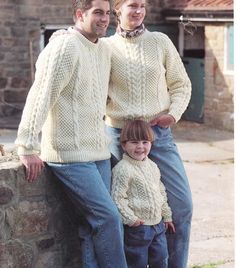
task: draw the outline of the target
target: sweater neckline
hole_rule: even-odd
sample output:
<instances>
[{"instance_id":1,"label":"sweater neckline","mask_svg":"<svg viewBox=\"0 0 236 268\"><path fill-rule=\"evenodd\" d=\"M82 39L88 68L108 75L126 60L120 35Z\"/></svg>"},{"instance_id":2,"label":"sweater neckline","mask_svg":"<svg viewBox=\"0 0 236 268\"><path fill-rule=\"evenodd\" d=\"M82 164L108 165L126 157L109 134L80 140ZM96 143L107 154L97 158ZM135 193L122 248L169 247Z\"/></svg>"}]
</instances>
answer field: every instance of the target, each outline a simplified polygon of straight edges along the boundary
<instances>
[{"instance_id":1,"label":"sweater neckline","mask_svg":"<svg viewBox=\"0 0 236 268\"><path fill-rule=\"evenodd\" d=\"M138 43L142 40L146 38L149 32L146 28L143 33L137 36L126 38L122 36L118 33L116 32L114 36L114 37L118 38L124 42L131 43Z\"/></svg>"},{"instance_id":2,"label":"sweater neckline","mask_svg":"<svg viewBox=\"0 0 236 268\"><path fill-rule=\"evenodd\" d=\"M127 154L125 154L127 153L123 154L123 159L129 162L134 165L138 166L142 166L146 165L148 161L148 157L147 157L142 161L136 160L132 158Z\"/></svg>"},{"instance_id":3,"label":"sweater neckline","mask_svg":"<svg viewBox=\"0 0 236 268\"><path fill-rule=\"evenodd\" d=\"M85 45L83 46L87 46L86 47L94 49L97 48L100 41L99 38L96 43L94 43L89 40L77 30L72 26L73 27L69 27L68 30L69 33L72 33L79 37L81 42Z\"/></svg>"}]
</instances>

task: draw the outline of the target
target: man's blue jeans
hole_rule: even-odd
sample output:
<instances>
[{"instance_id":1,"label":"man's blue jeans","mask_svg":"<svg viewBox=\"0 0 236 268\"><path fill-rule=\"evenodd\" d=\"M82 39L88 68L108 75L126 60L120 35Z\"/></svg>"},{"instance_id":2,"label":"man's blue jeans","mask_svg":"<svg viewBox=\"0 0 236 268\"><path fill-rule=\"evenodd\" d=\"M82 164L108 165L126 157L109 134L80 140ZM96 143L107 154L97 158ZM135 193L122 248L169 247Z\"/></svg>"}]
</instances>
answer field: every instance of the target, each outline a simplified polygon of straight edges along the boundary
<instances>
[{"instance_id":1,"label":"man's blue jeans","mask_svg":"<svg viewBox=\"0 0 236 268\"><path fill-rule=\"evenodd\" d=\"M159 222L161 223L151 226L146 225L142 225L135 227L130 227L126 225L124 227L125 247L125 251L127 262L128 268L146 268L148 264L150 268L168 268L168 254L167 243L165 233L165 227L163 221Z\"/></svg>"},{"instance_id":2,"label":"man's blue jeans","mask_svg":"<svg viewBox=\"0 0 236 268\"><path fill-rule=\"evenodd\" d=\"M175 144L174 145L172 134L170 128L162 128L158 126L151 127L155 134L155 140L153 143L149 156L158 166L161 172L161 179L165 186L167 192L168 202L172 210L174 223L176 228L176 234L167 234L167 238L169 255L169 263L168 268L187 268L189 244L192 213L192 200L190 188L184 167ZM110 150L112 154L112 167L122 158L122 151L119 140L121 129L111 127L107 126L106 129L112 140L110 147Z\"/></svg>"},{"instance_id":3,"label":"man's blue jeans","mask_svg":"<svg viewBox=\"0 0 236 268\"><path fill-rule=\"evenodd\" d=\"M118 211L110 196L111 176L110 160L102 160L104 161L90 162L84 162L63 164L59 163L47 163L53 172L65 186L66 191L70 198L76 206L83 217L79 229L79 235L81 239L82 259L82 267L91 268L122 268L127 268L123 245L123 228L120 216Z\"/></svg>"}]
</instances>

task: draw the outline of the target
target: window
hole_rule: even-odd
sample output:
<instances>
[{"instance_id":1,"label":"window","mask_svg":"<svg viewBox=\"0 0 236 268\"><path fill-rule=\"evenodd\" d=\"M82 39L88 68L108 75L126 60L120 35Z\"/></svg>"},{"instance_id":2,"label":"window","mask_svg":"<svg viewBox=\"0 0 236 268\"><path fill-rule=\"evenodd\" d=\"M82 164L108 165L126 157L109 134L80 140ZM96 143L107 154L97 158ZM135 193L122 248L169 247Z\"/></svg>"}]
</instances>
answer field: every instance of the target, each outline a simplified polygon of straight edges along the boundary
<instances>
[{"instance_id":1,"label":"window","mask_svg":"<svg viewBox=\"0 0 236 268\"><path fill-rule=\"evenodd\" d=\"M225 35L225 71L231 73L233 72L234 68L234 25L232 24L230 24L226 26Z\"/></svg>"}]
</instances>

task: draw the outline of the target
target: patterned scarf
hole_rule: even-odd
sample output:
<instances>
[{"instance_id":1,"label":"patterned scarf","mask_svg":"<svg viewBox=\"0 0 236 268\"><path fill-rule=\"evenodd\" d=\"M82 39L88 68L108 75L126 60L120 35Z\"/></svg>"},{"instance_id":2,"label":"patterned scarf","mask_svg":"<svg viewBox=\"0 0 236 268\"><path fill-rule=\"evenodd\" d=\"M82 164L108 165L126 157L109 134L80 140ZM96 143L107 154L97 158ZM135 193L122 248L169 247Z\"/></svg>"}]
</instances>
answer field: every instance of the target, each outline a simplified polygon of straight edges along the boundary
<instances>
[{"instance_id":1,"label":"patterned scarf","mask_svg":"<svg viewBox=\"0 0 236 268\"><path fill-rule=\"evenodd\" d=\"M144 33L145 29L145 28L144 24L142 24L135 29L133 30L125 30L121 28L120 24L118 24L116 31L118 34L125 38L129 38L136 37Z\"/></svg>"}]
</instances>

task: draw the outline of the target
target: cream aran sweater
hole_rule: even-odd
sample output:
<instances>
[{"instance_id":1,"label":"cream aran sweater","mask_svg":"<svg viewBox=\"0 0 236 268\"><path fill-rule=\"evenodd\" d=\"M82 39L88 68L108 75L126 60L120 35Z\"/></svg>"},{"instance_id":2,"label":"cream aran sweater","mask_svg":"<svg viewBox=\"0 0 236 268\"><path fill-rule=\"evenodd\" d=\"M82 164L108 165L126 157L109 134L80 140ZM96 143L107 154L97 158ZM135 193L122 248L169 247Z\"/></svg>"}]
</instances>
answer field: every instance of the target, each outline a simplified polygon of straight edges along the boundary
<instances>
[{"instance_id":1,"label":"cream aran sweater","mask_svg":"<svg viewBox=\"0 0 236 268\"><path fill-rule=\"evenodd\" d=\"M36 69L35 80L28 95L20 124L16 141L19 155L27 155L41 153L42 160L50 162L83 162L107 159L110 157L108 146L108 139L105 133L104 122L110 70L110 55L109 48L100 40L96 43L92 43L77 31L73 29L69 29L71 34L58 36L52 40L40 54L36 64ZM40 148L39 135L42 128L42 135L41 146Z\"/></svg>"},{"instance_id":2,"label":"cream aran sweater","mask_svg":"<svg viewBox=\"0 0 236 268\"><path fill-rule=\"evenodd\" d=\"M160 179L160 171L156 164L147 157L147 158L142 161L138 161L131 158L128 155L124 154L122 160L112 169L112 197L118 208L122 217L123 223L130 226L134 224L137 219L141 219L145 221L144 225L153 225L158 224L163 217L164 222L172 221L172 214L167 202L167 197L164 186Z\"/></svg>"},{"instance_id":3,"label":"cream aran sweater","mask_svg":"<svg viewBox=\"0 0 236 268\"><path fill-rule=\"evenodd\" d=\"M179 55L175 47L168 37L164 34L159 32L150 32L146 29L143 34L137 37L129 38L122 38L118 33L108 38L102 39L108 43L112 51L112 56L111 75L109 89L109 95L106 118L106 124L113 127L122 128L126 119L135 119L139 118L149 122L160 114L164 113L168 113L174 117L177 123L189 102L191 94L191 84Z\"/></svg>"}]
</instances>

